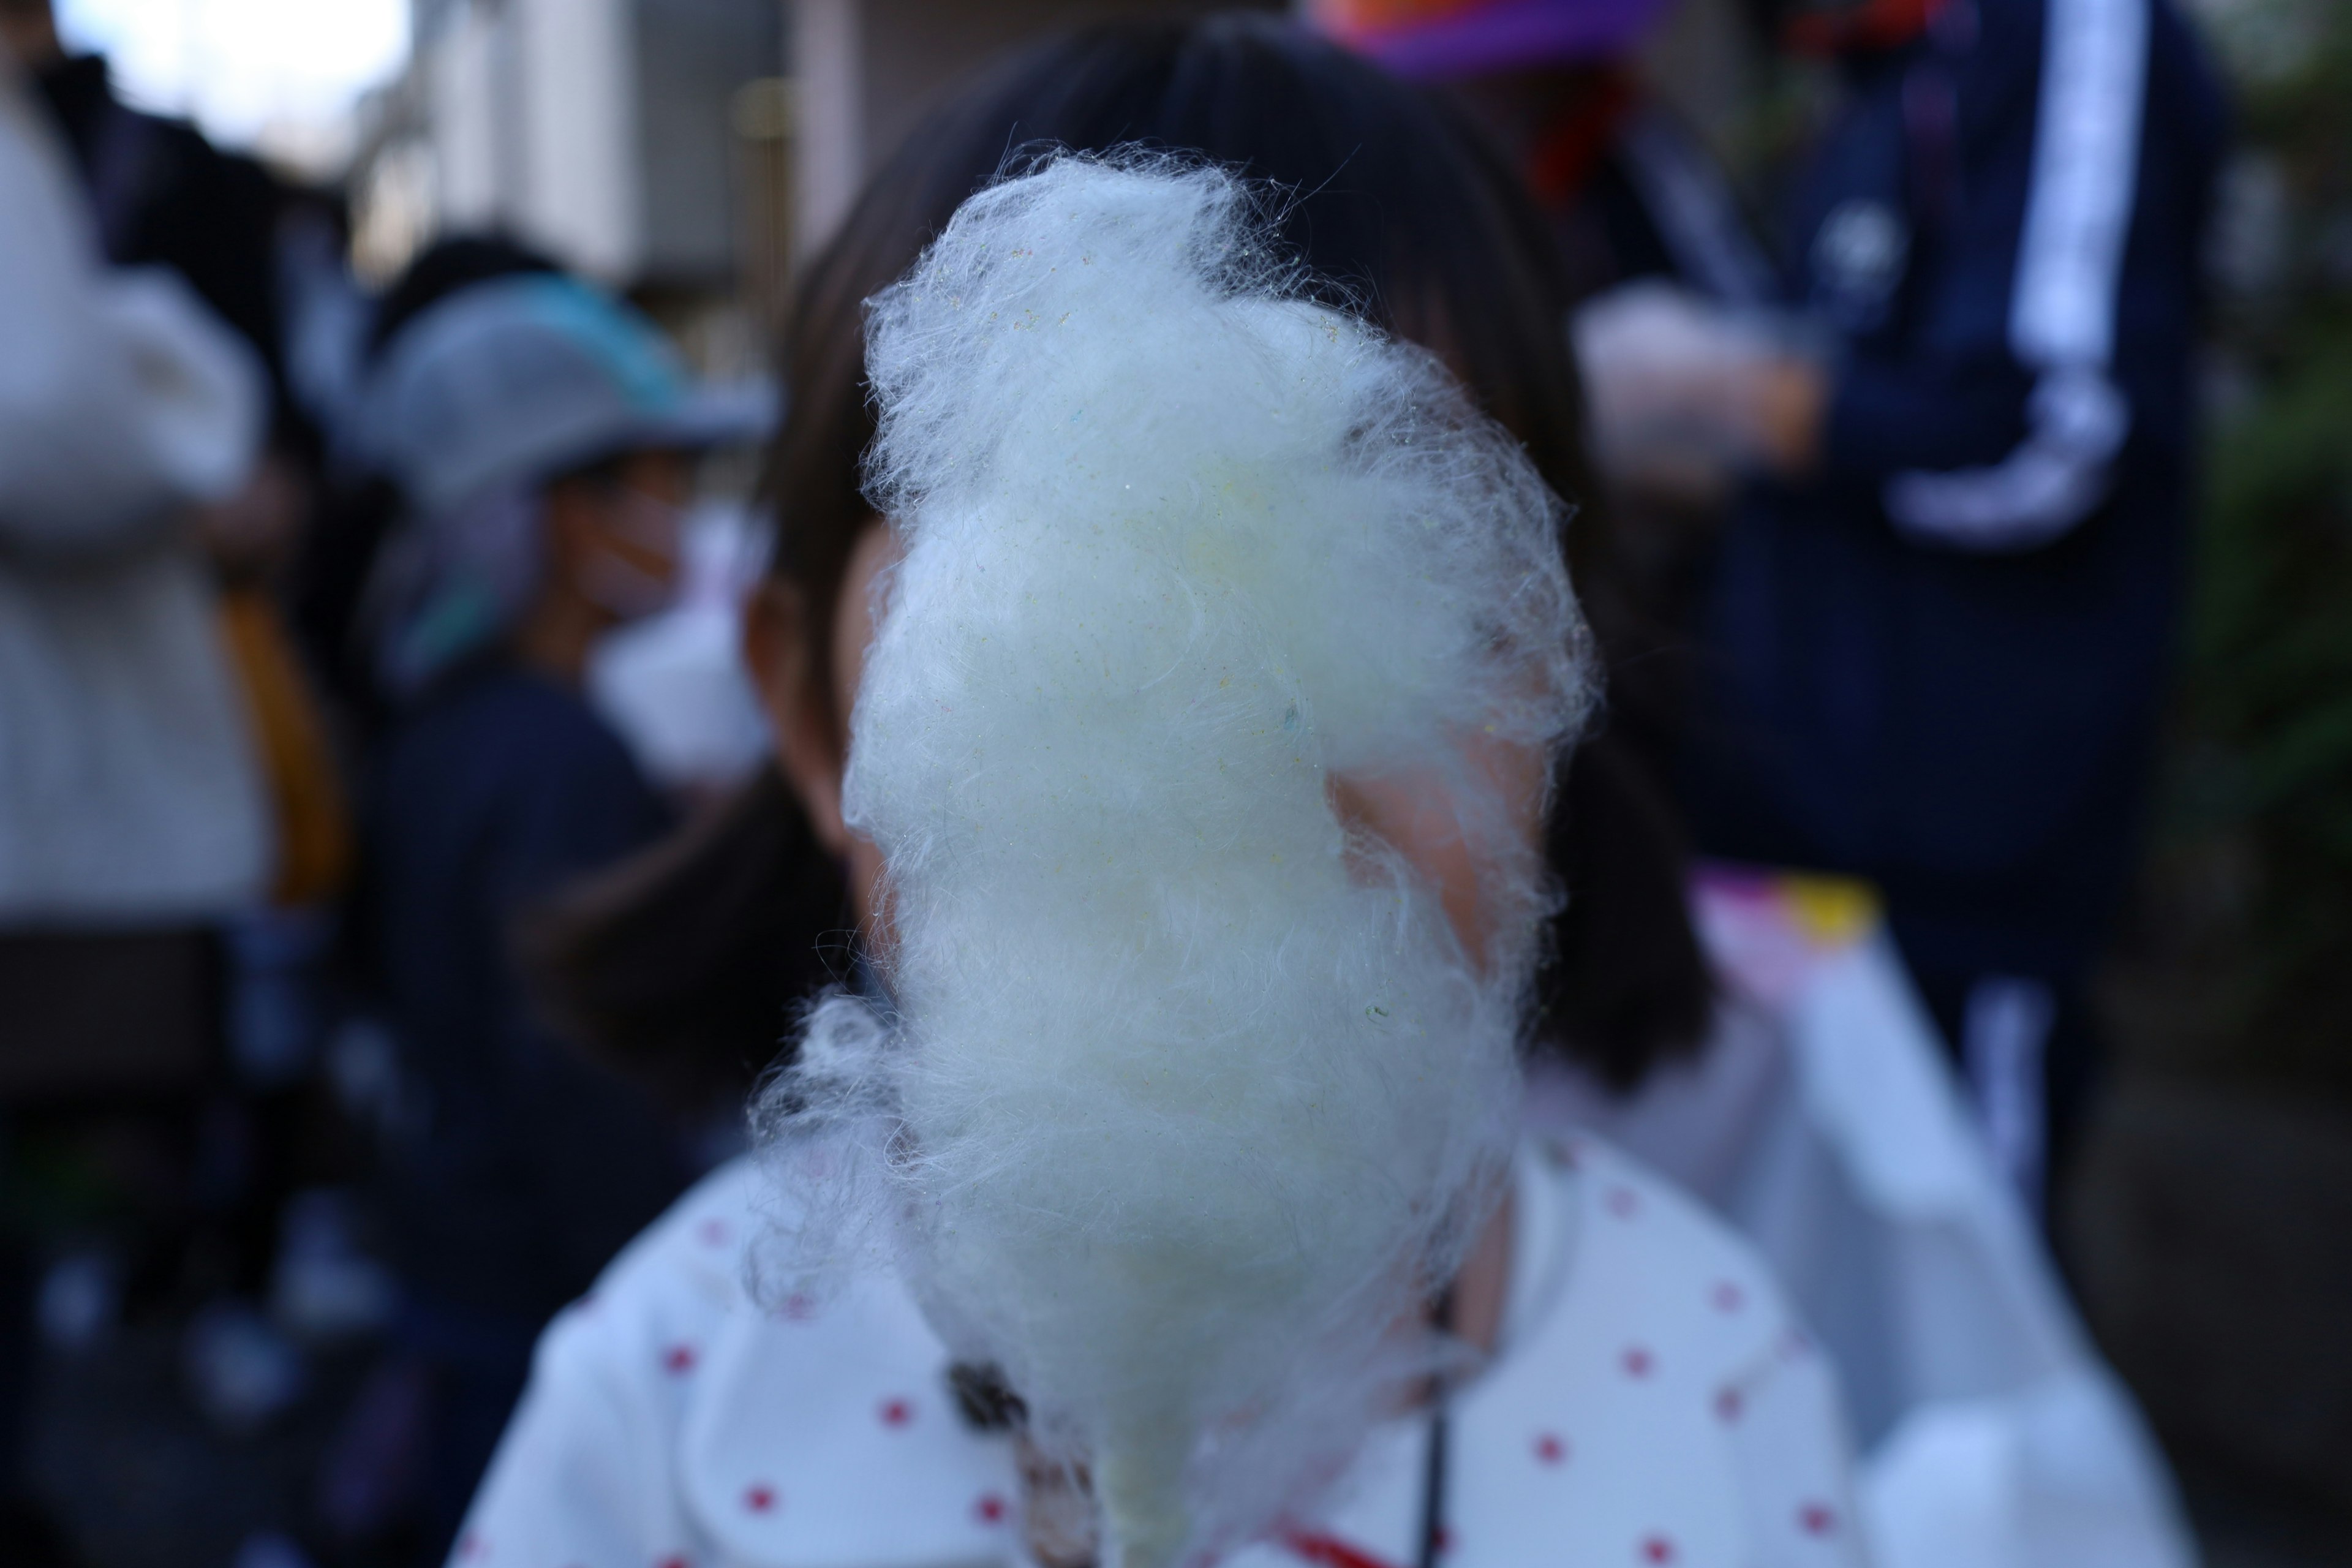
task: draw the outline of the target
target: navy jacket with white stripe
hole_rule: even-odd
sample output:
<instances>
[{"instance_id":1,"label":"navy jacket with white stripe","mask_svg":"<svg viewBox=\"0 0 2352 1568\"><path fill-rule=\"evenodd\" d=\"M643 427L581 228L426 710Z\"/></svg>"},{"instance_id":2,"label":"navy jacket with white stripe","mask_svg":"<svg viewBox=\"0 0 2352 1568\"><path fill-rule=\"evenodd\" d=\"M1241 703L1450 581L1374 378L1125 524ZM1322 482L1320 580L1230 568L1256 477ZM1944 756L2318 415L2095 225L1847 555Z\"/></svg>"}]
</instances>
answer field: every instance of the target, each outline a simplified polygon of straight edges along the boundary
<instances>
[{"instance_id":1,"label":"navy jacket with white stripe","mask_svg":"<svg viewBox=\"0 0 2352 1568\"><path fill-rule=\"evenodd\" d=\"M1935 971L2067 976L2085 962L2126 874L2185 572L2201 237L2221 135L2221 100L2195 39L2168 0L1951 0L1922 39L1894 53L1848 62L1849 97L1794 192L1790 300L1824 332L1836 365L1818 471L1806 483L1757 488L1729 525L1708 614L1691 805L1704 847L1719 855L1860 873L1879 881L1908 956Z\"/></svg>"}]
</instances>

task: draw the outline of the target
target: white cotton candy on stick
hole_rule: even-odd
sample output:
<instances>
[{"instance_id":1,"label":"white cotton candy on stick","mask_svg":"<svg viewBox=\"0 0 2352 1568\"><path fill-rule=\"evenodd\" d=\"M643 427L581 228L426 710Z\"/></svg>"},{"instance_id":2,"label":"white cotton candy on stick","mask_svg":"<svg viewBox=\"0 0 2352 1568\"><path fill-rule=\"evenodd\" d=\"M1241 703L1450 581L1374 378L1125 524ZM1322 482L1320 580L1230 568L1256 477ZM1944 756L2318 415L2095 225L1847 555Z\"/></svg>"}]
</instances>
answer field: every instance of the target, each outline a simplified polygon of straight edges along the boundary
<instances>
[{"instance_id":1,"label":"white cotton candy on stick","mask_svg":"<svg viewBox=\"0 0 2352 1568\"><path fill-rule=\"evenodd\" d=\"M1584 702L1580 630L1559 550L1559 509L1513 443L1474 412L1433 358L1302 297L1233 176L1162 160L1060 158L972 197L908 278L874 301L868 362L882 419L868 477L902 540L853 720L846 812L884 852L889 893L888 1026L845 998L818 1010L798 1067L771 1095L769 1123L782 1149L823 1149L828 1194L878 1194L899 1264L958 1353L1001 1365L1048 1449L1088 1468L1118 1568L1194 1562L1265 1531L1341 1471L1355 1445L1427 1363L1415 1312L1488 1213L1514 1122L1517 1010L1548 889L1517 804L1475 761L1502 744L1545 755L1572 731ZM1429 887L1395 853L1342 824L1331 786L1349 774L1431 780L1484 866L1482 951L1466 952Z\"/></svg>"}]
</instances>

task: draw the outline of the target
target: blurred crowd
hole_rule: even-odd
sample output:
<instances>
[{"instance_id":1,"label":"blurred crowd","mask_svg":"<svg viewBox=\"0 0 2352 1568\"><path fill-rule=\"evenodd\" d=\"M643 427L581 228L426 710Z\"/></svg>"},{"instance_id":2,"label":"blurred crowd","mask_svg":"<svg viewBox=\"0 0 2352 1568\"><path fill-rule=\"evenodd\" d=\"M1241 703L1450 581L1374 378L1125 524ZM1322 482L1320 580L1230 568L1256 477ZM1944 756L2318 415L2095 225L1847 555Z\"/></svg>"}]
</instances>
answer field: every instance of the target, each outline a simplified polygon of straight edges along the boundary
<instances>
[{"instance_id":1,"label":"blurred crowd","mask_svg":"<svg viewBox=\"0 0 2352 1568\"><path fill-rule=\"evenodd\" d=\"M696 504L698 459L758 440L772 419L768 388L704 388L646 318L523 246L493 237L441 243L374 299L351 279L341 205L118 98L102 58L64 55L45 3L5 9L6 395L0 871L0 1021L5 1066L7 1560L74 1559L21 1480L33 1361L157 1323L182 1337L186 1394L225 1434L262 1428L306 1394L308 1349L381 1337L388 1349L354 1391L345 1442L322 1466L324 1515L341 1538L437 1556L518 1390L537 1326L681 1188L698 1161L704 1107L660 1110L581 1061L536 1022L505 949L509 920L566 882L646 846L744 763L759 734L740 684L697 679L747 561L739 508ZM664 626L614 657L614 631L667 611Z\"/></svg>"},{"instance_id":2,"label":"blurred crowd","mask_svg":"<svg viewBox=\"0 0 2352 1568\"><path fill-rule=\"evenodd\" d=\"M0 1560L87 1562L41 1456L44 1370L167 1339L180 1394L226 1443L315 1414L293 1500L250 1522L238 1568L443 1560L552 1317L701 1173L741 1150L744 1095L788 1039L799 1004L856 967L837 807L844 715L761 706L736 645L823 668L856 542L861 432L857 246L808 267L777 384L707 380L642 309L510 235L444 236L377 290L353 279L342 205L120 99L100 59L64 52L46 0L0 0ZM1754 0L1751 42L1794 73L1780 129L1735 168L1639 65L1669 0L1317 0L1286 25L1439 98L1528 197L1520 295L1444 321L1382 323L1439 351L1573 495L1572 562L1607 680L1607 717L1569 769L1552 858L1564 887L1530 1114L1602 1130L1748 1231L1836 1353L1902 1563L1971 1563L1930 1522L1985 1442L2073 1443L2081 1465L1996 1480L2109 1531L2087 1563L2189 1560L2162 1463L2076 1323L2043 1235L2102 1080L2091 981L2138 865L2189 576L2207 239L2226 115L2197 34L2171 0ZM994 87L1023 137L1128 139L1145 110L1087 98L1105 57L1072 47ZM1238 73L1196 144L1266 120L1269 148L1349 143L1349 126L1287 128ZM988 177L942 154L882 169L915 209ZM1405 216L1367 245L1454 288L1448 241ZM1009 142L972 99L927 133L993 164ZM1544 332L1570 342L1581 384L1545 384L1518 343ZM2070 1562L2029 1520L2004 1562Z\"/></svg>"}]
</instances>

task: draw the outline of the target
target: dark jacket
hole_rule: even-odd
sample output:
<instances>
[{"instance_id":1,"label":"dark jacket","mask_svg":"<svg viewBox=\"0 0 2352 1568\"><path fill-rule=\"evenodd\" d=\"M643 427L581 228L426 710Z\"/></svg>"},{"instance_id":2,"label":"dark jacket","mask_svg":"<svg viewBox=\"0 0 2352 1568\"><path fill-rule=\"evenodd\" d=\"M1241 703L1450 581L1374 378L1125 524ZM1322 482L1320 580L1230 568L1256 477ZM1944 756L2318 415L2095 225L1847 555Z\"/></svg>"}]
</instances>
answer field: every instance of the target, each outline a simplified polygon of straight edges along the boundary
<instances>
[{"instance_id":1,"label":"dark jacket","mask_svg":"<svg viewBox=\"0 0 2352 1568\"><path fill-rule=\"evenodd\" d=\"M2200 248L2222 132L2219 95L2194 38L2168 0L1952 0L1926 37L1901 51L1849 62L1849 99L1797 186L1790 232L1790 301L1822 330L1837 358L1817 478L1750 494L1728 527L1706 630L1708 658L1696 718L1695 816L1706 847L1719 855L1864 874L1882 885L1907 953L1931 969L2066 977L2088 961L2127 874L2182 587L2192 490Z\"/></svg>"},{"instance_id":2,"label":"dark jacket","mask_svg":"<svg viewBox=\"0 0 2352 1568\"><path fill-rule=\"evenodd\" d=\"M577 694L509 663L498 662L450 679L388 735L373 774L369 808L369 943L413 1100L391 1160L395 1240L408 1281L428 1304L530 1329L585 1288L608 1258L681 1190L688 1173L646 1099L589 1064L539 1025L510 949L516 917L567 882L646 845L668 827L668 815L618 739Z\"/></svg>"}]
</instances>

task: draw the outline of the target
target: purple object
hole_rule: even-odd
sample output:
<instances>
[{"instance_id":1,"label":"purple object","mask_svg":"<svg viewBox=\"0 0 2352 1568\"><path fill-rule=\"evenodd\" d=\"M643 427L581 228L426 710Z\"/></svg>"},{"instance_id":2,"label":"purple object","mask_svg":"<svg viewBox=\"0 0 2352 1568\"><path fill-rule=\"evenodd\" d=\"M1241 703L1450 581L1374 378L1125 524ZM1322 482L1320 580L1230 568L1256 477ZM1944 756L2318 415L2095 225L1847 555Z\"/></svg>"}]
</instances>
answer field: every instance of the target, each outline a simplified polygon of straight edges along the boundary
<instances>
[{"instance_id":1,"label":"purple object","mask_svg":"<svg viewBox=\"0 0 2352 1568\"><path fill-rule=\"evenodd\" d=\"M1442 79L1519 68L1615 58L1630 51L1663 12L1668 0L1489 0L1452 5L1430 5L1426 20L1392 20L1411 6L1321 0L1312 7L1315 23L1330 37L1402 76L1416 79Z\"/></svg>"}]
</instances>

